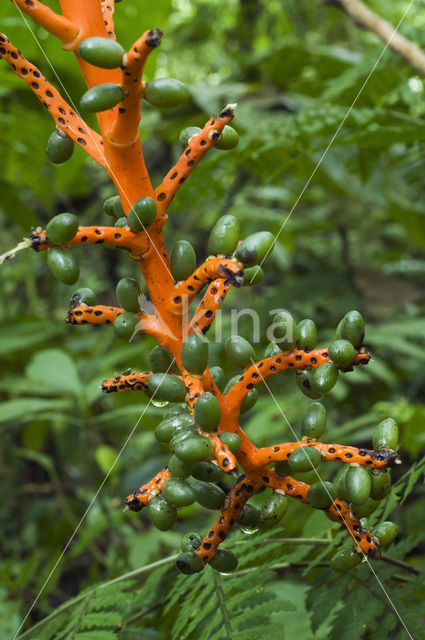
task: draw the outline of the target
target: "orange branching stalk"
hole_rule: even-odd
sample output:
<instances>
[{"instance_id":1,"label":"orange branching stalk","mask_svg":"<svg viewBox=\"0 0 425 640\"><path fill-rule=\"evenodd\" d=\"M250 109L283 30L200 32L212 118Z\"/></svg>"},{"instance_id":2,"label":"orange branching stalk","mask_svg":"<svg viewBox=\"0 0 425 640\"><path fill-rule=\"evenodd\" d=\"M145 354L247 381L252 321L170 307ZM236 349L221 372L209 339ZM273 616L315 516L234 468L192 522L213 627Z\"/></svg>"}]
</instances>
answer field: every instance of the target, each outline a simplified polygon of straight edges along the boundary
<instances>
[{"instance_id":1,"label":"orange branching stalk","mask_svg":"<svg viewBox=\"0 0 425 640\"><path fill-rule=\"evenodd\" d=\"M90 38L96 37L115 42L113 18L115 3L111 0L60 0L62 15L56 13L36 0L12 0L15 5L61 41L64 49L75 55L89 90L107 82L122 88L122 99L113 107L97 111L98 132L89 127L79 114L5 36L0 35L0 55L26 83L46 108L56 124L59 134L67 136L105 170L117 189L124 215L128 216L134 203L144 198L154 199L157 213L152 223L133 230L128 226L79 226L72 238L62 245L106 244L126 250L142 272L155 313L150 315L139 309L137 331L154 336L160 347L167 349L179 371L174 377L176 382L184 385L186 402L193 416L199 398L209 392L219 401L220 421L210 432L195 424L196 432L210 444L208 460L231 477L240 474L229 491L215 524L194 551L200 562L195 571L213 561L219 546L239 519L248 499L267 488L305 503L309 502L309 486L289 475L280 473L272 466L288 461L295 451L304 447L318 451L322 460L335 460L369 469L385 470L397 461L394 450L386 446L371 450L318 442L314 437L258 449L247 436L239 421L242 403L256 386L271 376L287 370L310 372L332 362L328 349L291 348L247 365L237 381L227 392L220 390L207 367L201 374L188 371L182 361L182 347L188 334L206 334L231 287L241 287L244 283L244 270L250 263L230 254L210 255L205 262L182 280L174 279L162 232L170 202L208 150L220 142L225 126L232 121L235 105L229 105L208 120L203 129L192 135L176 165L169 170L160 185L154 190L144 160L139 132L141 104L146 88L143 78L143 69L150 53L160 44L162 31L157 28L145 32L123 56L120 68L99 68L80 57L79 44ZM345 526L359 552L371 557L379 557L379 540L365 529L347 501L337 496L324 509L329 517ZM126 312L125 308L88 304L77 296L72 299L66 322L73 324L105 324L113 326ZM126 498L128 509L137 511L159 496L171 474L167 468ZM103 392L144 391L154 395L149 385L154 373L127 373L102 382ZM54 247L45 230L37 229L31 232L32 247L37 251L50 251ZM349 367L336 363L338 370L344 373L356 366L368 363L370 355L358 344L355 355ZM241 444L234 454L220 437L223 433L237 435ZM189 313L196 297L207 287L191 319ZM182 559L178 567L189 572L188 560Z\"/></svg>"}]
</instances>

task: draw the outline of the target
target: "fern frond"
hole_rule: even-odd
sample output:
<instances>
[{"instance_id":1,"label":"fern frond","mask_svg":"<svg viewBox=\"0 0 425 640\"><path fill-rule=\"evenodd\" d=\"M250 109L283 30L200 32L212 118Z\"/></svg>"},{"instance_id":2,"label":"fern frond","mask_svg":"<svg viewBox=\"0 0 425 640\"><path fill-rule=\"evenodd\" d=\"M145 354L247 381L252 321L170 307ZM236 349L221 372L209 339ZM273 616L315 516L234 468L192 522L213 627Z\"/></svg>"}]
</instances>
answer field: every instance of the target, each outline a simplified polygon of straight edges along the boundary
<instances>
[{"instance_id":1,"label":"fern frond","mask_svg":"<svg viewBox=\"0 0 425 640\"><path fill-rule=\"evenodd\" d=\"M115 611L106 611L104 610L97 613L86 613L83 618L81 622L80 628L85 630L92 629L96 627L101 627L119 628L123 620L123 615Z\"/></svg>"}]
</instances>

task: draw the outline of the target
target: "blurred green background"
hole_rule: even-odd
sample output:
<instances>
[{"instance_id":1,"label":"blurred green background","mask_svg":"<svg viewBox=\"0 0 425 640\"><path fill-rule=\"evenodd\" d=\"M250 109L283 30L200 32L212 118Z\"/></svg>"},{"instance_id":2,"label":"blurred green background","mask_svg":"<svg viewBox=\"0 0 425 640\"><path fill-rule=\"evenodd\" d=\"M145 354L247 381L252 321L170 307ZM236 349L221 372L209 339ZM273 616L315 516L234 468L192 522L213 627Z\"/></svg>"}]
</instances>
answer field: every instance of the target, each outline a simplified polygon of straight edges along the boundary
<instances>
[{"instance_id":1,"label":"blurred green background","mask_svg":"<svg viewBox=\"0 0 425 640\"><path fill-rule=\"evenodd\" d=\"M230 101L239 103L234 125L241 135L238 149L228 152L211 151L172 203L165 234L169 248L175 240L186 239L194 244L200 262L205 256L208 231L220 215L231 213L239 218L244 235L266 228L276 235L302 192L265 266L266 280L255 288L231 291L224 304L223 333L229 332L230 310L252 306L260 315L265 340L255 346L260 357L264 350L270 310L286 306L299 319L310 317L317 322L321 345L327 346L341 317L350 309L360 309L367 322L366 344L374 357L369 366L343 377L326 399L330 425L325 440L369 447L373 427L386 415L399 420L402 464L392 475L399 483L385 511L399 524L401 537L388 553L424 570L424 489L425 409L423 404L425 376L425 197L425 99L423 79L392 51L386 51L318 169L314 169L383 48L383 43L334 7L307 0L169 0L153 2L125 0L115 8L118 40L127 48L145 29L160 26L165 34L162 45L149 59L145 77L175 77L189 85L191 101L177 110L163 111L145 106L141 130L147 164L156 186L179 155L178 135L183 126L201 125ZM52 279L43 256L27 251L1 267L0 352L2 360L0 478L0 525L3 535L0 568L0 636L7 637L14 633L147 403L140 394L101 395L99 382L125 369L145 371L152 340L144 337L129 345L117 339L109 327L72 327L64 323L72 289ZM162 533L152 529L146 514L122 513L123 497L151 478L167 460L166 452L152 434L165 410L151 404L30 616L33 623L83 589L173 554L178 547L181 533L193 528L204 533L214 514L186 507L175 529ZM57 167L46 162L45 143L55 127L24 83L2 62L0 66L1 253L14 246L35 226L44 225L57 212L72 211L86 224L106 224L101 202L114 192L105 175L77 148L69 164ZM327 601L324 592L335 579L320 563L330 555L307 547L275 549L275 560L287 565L271 580L278 598L293 600L299 612L285 613L286 637L310 638L408 638L366 567L355 569L371 587L365 598L379 603L361 626L345 626L348 612L337 603L345 588L347 604L356 582L344 579ZM26 24L10 1L0 6L1 29L60 90L59 81L76 104L84 89L73 57L33 22ZM82 270L78 285L94 288L100 303L115 305L115 283L122 276L140 277L126 254L100 247L76 248ZM257 405L242 420L257 446L293 438L271 396L263 389ZM425 588L419 577L414 586L395 577L393 566L373 565L419 639L424 630L419 611ZM195 638L197 631L169 631L177 613L159 605L116 638ZM324 516L293 503L282 536L335 536L335 528ZM298 390L291 375L281 375L270 384L282 409L294 427L308 401ZM425 3L417 1L410 9L400 31L425 48ZM396 25L409 2L370 0L369 6ZM234 374L219 343L214 346L214 364L223 361L229 376ZM245 318L240 329L249 336L249 319ZM315 594L327 603L315 608ZM332 464L322 478L336 474Z\"/></svg>"}]
</instances>

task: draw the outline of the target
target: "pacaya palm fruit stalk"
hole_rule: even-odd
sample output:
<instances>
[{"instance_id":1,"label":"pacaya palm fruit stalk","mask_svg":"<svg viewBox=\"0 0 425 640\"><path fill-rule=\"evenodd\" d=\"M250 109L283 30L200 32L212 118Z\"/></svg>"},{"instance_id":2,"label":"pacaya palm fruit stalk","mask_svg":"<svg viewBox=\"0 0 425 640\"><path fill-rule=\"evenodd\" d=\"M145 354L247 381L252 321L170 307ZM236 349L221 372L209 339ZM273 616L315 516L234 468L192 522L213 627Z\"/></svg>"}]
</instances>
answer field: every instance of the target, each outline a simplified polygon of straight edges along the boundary
<instances>
[{"instance_id":1,"label":"pacaya palm fruit stalk","mask_svg":"<svg viewBox=\"0 0 425 640\"><path fill-rule=\"evenodd\" d=\"M207 564L224 574L237 569L237 557L220 546L236 524L247 533L277 525L285 514L291 499L318 510L347 530L351 546L337 551L330 564L335 571L345 571L361 563L362 558L379 558L381 546L389 545L398 533L395 524L385 521L368 532L366 520L391 490L390 467L397 462L398 425L389 417L375 428L372 449L322 442L327 424L325 404L310 401L299 423L300 440L260 447L247 436L239 416L252 409L259 396L257 387L276 374L293 378L304 396L321 400L337 383L338 378L371 359L364 345L365 329L361 313L349 309L338 325L335 338L329 347L317 347L319 338L313 319L295 320L290 310L282 309L274 315L268 346L260 360L249 341L235 333L227 337L220 353L211 354L205 337L232 287L255 286L264 278L262 266L276 241L270 231L258 229L240 241L242 221L236 216L227 214L218 219L202 248L203 258L198 266L194 248L185 238L176 239L169 255L163 233L171 202L210 149L235 149L239 137L231 125L237 105L229 104L210 117L202 128L187 126L180 135L181 155L154 189L145 161L140 138L141 100L157 107L170 109L181 106L190 96L186 87L176 79L143 80L144 66L151 52L161 44L162 32L158 27L146 31L126 52L116 40L112 12L105 18L99 2L75 11L75 0L61 0L62 16L40 3L18 1L19 7L62 42L65 56L75 54L87 84L80 107L97 115L99 132L90 127L43 76L4 35L0 35L0 55L28 85L53 118L57 127L47 143L49 161L59 164L70 159L76 146L107 172L117 192L99 207L99 225L83 226L72 214L62 213L52 219L45 229L33 229L27 242L37 252L47 251L47 265L54 276L67 285L75 284L80 272L72 251L74 245L104 245L124 250L133 269L116 284L117 307L98 304L94 291L82 286L73 293L66 319L70 324L111 326L118 338L130 341L137 335L157 341L147 357L148 371L117 374L101 383L105 394L132 391L146 394L156 405L169 405L156 425L155 437L169 458L165 467L125 499L129 510L137 512L145 508L154 527L165 531L174 525L180 509L197 502L204 509L218 512L216 521L203 536L196 532L184 535L176 567L185 574L200 572ZM328 461L348 466L348 471L322 482L317 470ZM313 472L318 478L310 485L297 479L297 473ZM146 305L136 276L137 269L143 274ZM264 496L258 509L248 502L256 493ZM211 355L223 359L208 367ZM110 226L104 226L100 219L106 217Z\"/></svg>"}]
</instances>

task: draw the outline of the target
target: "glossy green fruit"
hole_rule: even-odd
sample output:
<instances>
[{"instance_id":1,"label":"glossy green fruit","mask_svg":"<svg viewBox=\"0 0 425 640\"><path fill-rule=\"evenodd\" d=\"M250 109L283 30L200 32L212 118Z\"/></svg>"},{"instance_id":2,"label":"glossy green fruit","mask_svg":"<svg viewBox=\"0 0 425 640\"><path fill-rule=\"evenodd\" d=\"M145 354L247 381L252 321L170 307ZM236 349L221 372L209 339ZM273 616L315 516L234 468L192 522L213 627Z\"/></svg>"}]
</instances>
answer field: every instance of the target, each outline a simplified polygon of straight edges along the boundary
<instances>
[{"instance_id":1,"label":"glossy green fruit","mask_svg":"<svg viewBox=\"0 0 425 640\"><path fill-rule=\"evenodd\" d=\"M60 247L53 247L47 251L47 264L52 274L59 280L65 284L72 285L78 280L79 274L79 268L78 263L74 257L69 251L70 250Z\"/></svg>"},{"instance_id":2,"label":"glossy green fruit","mask_svg":"<svg viewBox=\"0 0 425 640\"><path fill-rule=\"evenodd\" d=\"M138 313L140 312L139 296L141 295L141 290L137 281L133 278L123 278L117 283L116 290L116 294L119 304L127 311Z\"/></svg>"},{"instance_id":3,"label":"glossy green fruit","mask_svg":"<svg viewBox=\"0 0 425 640\"><path fill-rule=\"evenodd\" d=\"M182 414L189 414L190 410L189 406L185 403L178 403L170 407L166 415L166 419L167 418ZM148 358L149 360L149 355Z\"/></svg>"},{"instance_id":4,"label":"glossy green fruit","mask_svg":"<svg viewBox=\"0 0 425 640\"><path fill-rule=\"evenodd\" d=\"M46 232L49 242L56 245L61 245L71 241L75 236L78 231L79 225L78 219L74 214L68 213L61 213L50 220L46 227Z\"/></svg>"},{"instance_id":5,"label":"glossy green fruit","mask_svg":"<svg viewBox=\"0 0 425 640\"><path fill-rule=\"evenodd\" d=\"M155 434L156 438L161 442L169 442L176 433L183 428L193 427L193 420L191 415L187 414L180 414L173 416L171 416L160 422L156 429Z\"/></svg>"},{"instance_id":6,"label":"glossy green fruit","mask_svg":"<svg viewBox=\"0 0 425 640\"><path fill-rule=\"evenodd\" d=\"M321 462L321 456L319 451L313 447L303 446L296 449L290 454L289 461L289 466L293 472L303 472L310 471L314 468L317 468Z\"/></svg>"},{"instance_id":7,"label":"glossy green fruit","mask_svg":"<svg viewBox=\"0 0 425 640\"><path fill-rule=\"evenodd\" d=\"M264 280L264 272L262 268L258 266L249 267L244 270L244 279L243 286L254 286L258 284Z\"/></svg>"},{"instance_id":8,"label":"glossy green fruit","mask_svg":"<svg viewBox=\"0 0 425 640\"><path fill-rule=\"evenodd\" d=\"M192 553L183 553L185 554L180 554L176 561L176 566L179 571L187 575L189 575L200 572L203 568L203 564L201 559L196 554Z\"/></svg>"},{"instance_id":9,"label":"glossy green fruit","mask_svg":"<svg viewBox=\"0 0 425 640\"><path fill-rule=\"evenodd\" d=\"M169 449L171 453L175 452L177 446L181 444L185 440L199 437L198 436L197 431L192 427L183 427L175 431L172 437L169 444Z\"/></svg>"},{"instance_id":10,"label":"glossy green fruit","mask_svg":"<svg viewBox=\"0 0 425 640\"><path fill-rule=\"evenodd\" d=\"M337 366L333 363L325 363L314 369L311 378L311 385L314 391L322 394L327 393L332 390L338 380L339 372Z\"/></svg>"},{"instance_id":11,"label":"glossy green fruit","mask_svg":"<svg viewBox=\"0 0 425 640\"><path fill-rule=\"evenodd\" d=\"M127 219L130 230L135 233L143 230L154 222L157 214L157 206L155 201L149 197L143 197L135 202L129 212Z\"/></svg>"},{"instance_id":12,"label":"glossy green fruit","mask_svg":"<svg viewBox=\"0 0 425 640\"><path fill-rule=\"evenodd\" d=\"M148 387L151 394L154 394L156 399L171 402L181 402L185 399L186 393L186 389L184 383L179 379L171 375L164 373L154 373L148 380Z\"/></svg>"},{"instance_id":13,"label":"glossy green fruit","mask_svg":"<svg viewBox=\"0 0 425 640\"><path fill-rule=\"evenodd\" d=\"M182 281L189 277L196 269L196 257L195 252L192 246L189 242L183 240L177 242L172 249L170 256L170 264L172 275L176 281Z\"/></svg>"},{"instance_id":14,"label":"glossy green fruit","mask_svg":"<svg viewBox=\"0 0 425 640\"><path fill-rule=\"evenodd\" d=\"M364 321L361 315L358 311L353 310L346 314L338 325L337 333L337 337L348 341L356 348L360 348L364 342L365 328Z\"/></svg>"},{"instance_id":15,"label":"glossy green fruit","mask_svg":"<svg viewBox=\"0 0 425 640\"><path fill-rule=\"evenodd\" d=\"M317 344L317 329L315 324L313 320L309 319L302 319L298 324L296 328L296 340L298 348L304 350L311 350L315 348Z\"/></svg>"},{"instance_id":16,"label":"glossy green fruit","mask_svg":"<svg viewBox=\"0 0 425 640\"><path fill-rule=\"evenodd\" d=\"M112 83L104 83L93 87L84 93L80 100L80 107L83 111L96 113L111 109L121 102L125 94L119 85Z\"/></svg>"},{"instance_id":17,"label":"glossy green fruit","mask_svg":"<svg viewBox=\"0 0 425 640\"><path fill-rule=\"evenodd\" d=\"M115 41L108 38L98 37L90 37L80 41L78 48L78 53L81 58L87 62L97 67L107 69L113 69L121 66L124 53L123 47Z\"/></svg>"},{"instance_id":18,"label":"glossy green fruit","mask_svg":"<svg viewBox=\"0 0 425 640\"><path fill-rule=\"evenodd\" d=\"M240 228L239 221L232 215L225 215L218 220L214 226L209 237L208 244L208 254L219 255L231 254L236 248L238 244L240 235Z\"/></svg>"},{"instance_id":19,"label":"glossy green fruit","mask_svg":"<svg viewBox=\"0 0 425 640\"><path fill-rule=\"evenodd\" d=\"M333 483L329 482L316 482L318 483L311 484L309 488L307 493L307 497L309 502L314 508L321 509L328 509L336 497L337 493L336 487Z\"/></svg>"},{"instance_id":20,"label":"glossy green fruit","mask_svg":"<svg viewBox=\"0 0 425 640\"><path fill-rule=\"evenodd\" d=\"M149 503L147 510L152 523L155 527L162 531L170 529L176 521L177 515L177 511L174 506L169 503L163 496L160 495L153 498Z\"/></svg>"},{"instance_id":21,"label":"glossy green fruit","mask_svg":"<svg viewBox=\"0 0 425 640\"><path fill-rule=\"evenodd\" d=\"M195 403L194 412L196 422L202 431L213 432L218 426L221 420L221 408L218 399L211 392L206 392L199 397Z\"/></svg>"},{"instance_id":22,"label":"glossy green fruit","mask_svg":"<svg viewBox=\"0 0 425 640\"><path fill-rule=\"evenodd\" d=\"M307 408L301 420L301 435L310 438L319 438L325 431L327 419L326 410L323 404L316 402L312 402Z\"/></svg>"},{"instance_id":23,"label":"glossy green fruit","mask_svg":"<svg viewBox=\"0 0 425 640\"><path fill-rule=\"evenodd\" d=\"M348 470L348 469L344 471L344 472L339 478L336 482L336 485L337 497L347 502L350 502L349 497L346 490L345 481L345 477Z\"/></svg>"},{"instance_id":24,"label":"glossy green fruit","mask_svg":"<svg viewBox=\"0 0 425 640\"><path fill-rule=\"evenodd\" d=\"M223 432L220 436L221 441L227 446L232 453L236 453L240 449L241 443L241 438L237 434L230 432Z\"/></svg>"},{"instance_id":25,"label":"glossy green fruit","mask_svg":"<svg viewBox=\"0 0 425 640\"><path fill-rule=\"evenodd\" d=\"M181 541L181 548L183 552L191 552L199 548L202 542L202 538L200 534L196 532L189 532L184 535Z\"/></svg>"},{"instance_id":26,"label":"glossy green fruit","mask_svg":"<svg viewBox=\"0 0 425 640\"><path fill-rule=\"evenodd\" d=\"M226 377L224 372L222 368L218 366L212 366L214 367L209 367L209 372L215 383L218 389L222 392L224 389L226 385Z\"/></svg>"},{"instance_id":27,"label":"glossy green fruit","mask_svg":"<svg viewBox=\"0 0 425 640\"><path fill-rule=\"evenodd\" d=\"M96 305L96 295L92 289L84 287L76 290L71 299L71 308L80 304L85 304L91 306Z\"/></svg>"},{"instance_id":28,"label":"glossy green fruit","mask_svg":"<svg viewBox=\"0 0 425 640\"><path fill-rule=\"evenodd\" d=\"M242 402L242 403L240 407L240 414L246 413L247 412L255 405L257 401L259 396L258 392L256 388L252 388L248 393Z\"/></svg>"},{"instance_id":29,"label":"glossy green fruit","mask_svg":"<svg viewBox=\"0 0 425 640\"><path fill-rule=\"evenodd\" d=\"M244 368L252 364L252 360L255 360L255 352L251 344L241 336L231 335L225 340L225 350L227 355L234 365L241 368Z\"/></svg>"},{"instance_id":30,"label":"glossy green fruit","mask_svg":"<svg viewBox=\"0 0 425 640\"><path fill-rule=\"evenodd\" d=\"M357 565L361 563L361 557L354 549L350 548L344 548L346 549L341 549L335 554L331 560L330 565L331 569L335 572L345 572L351 569Z\"/></svg>"},{"instance_id":31,"label":"glossy green fruit","mask_svg":"<svg viewBox=\"0 0 425 640\"><path fill-rule=\"evenodd\" d=\"M226 395L233 387L239 379L241 376L238 374L229 379L224 389L224 395Z\"/></svg>"},{"instance_id":32,"label":"glossy green fruit","mask_svg":"<svg viewBox=\"0 0 425 640\"><path fill-rule=\"evenodd\" d=\"M191 333L186 339L183 344L181 351L181 358L183 366L187 371L195 375L201 376L208 365L209 351L209 345L208 341L203 334L197 333Z\"/></svg>"},{"instance_id":33,"label":"glossy green fruit","mask_svg":"<svg viewBox=\"0 0 425 640\"><path fill-rule=\"evenodd\" d=\"M194 478L207 482L218 482L222 480L224 476L224 472L216 465L212 463L205 461L201 461L203 462L198 462L193 470L192 474Z\"/></svg>"},{"instance_id":34,"label":"glossy green fruit","mask_svg":"<svg viewBox=\"0 0 425 640\"><path fill-rule=\"evenodd\" d=\"M268 528L273 526L279 522L286 512L288 507L288 501L286 497L278 493L274 492L265 500L260 509L259 516L259 524L261 528Z\"/></svg>"},{"instance_id":35,"label":"glossy green fruit","mask_svg":"<svg viewBox=\"0 0 425 640\"><path fill-rule=\"evenodd\" d=\"M181 460L174 455L172 455L168 462L168 469L172 477L182 479L189 477L192 473L194 469L195 464L193 463L185 462Z\"/></svg>"},{"instance_id":36,"label":"glossy green fruit","mask_svg":"<svg viewBox=\"0 0 425 640\"><path fill-rule=\"evenodd\" d=\"M222 150L229 150L234 148L238 145L239 139L239 135L235 129L228 125L225 125L220 138L219 141L215 144L215 148Z\"/></svg>"},{"instance_id":37,"label":"glossy green fruit","mask_svg":"<svg viewBox=\"0 0 425 640\"><path fill-rule=\"evenodd\" d=\"M48 159L54 164L61 164L69 160L73 154L75 143L68 135L54 131L49 138L47 145L46 152Z\"/></svg>"},{"instance_id":38,"label":"glossy green fruit","mask_svg":"<svg viewBox=\"0 0 425 640\"><path fill-rule=\"evenodd\" d=\"M359 506L364 504L370 496L371 490L371 477L368 469L361 467L353 467L348 468L345 478L345 487L350 502L354 505Z\"/></svg>"},{"instance_id":39,"label":"glossy green fruit","mask_svg":"<svg viewBox=\"0 0 425 640\"><path fill-rule=\"evenodd\" d=\"M193 436L182 441L176 446L174 452L177 457L184 461L193 462L199 462L208 458L212 455L213 449L213 445L208 439L201 437Z\"/></svg>"},{"instance_id":40,"label":"glossy green fruit","mask_svg":"<svg viewBox=\"0 0 425 640\"><path fill-rule=\"evenodd\" d=\"M290 476L293 472L289 465L289 460L285 460L283 461L279 461L275 463L275 467L274 468L276 473L281 477Z\"/></svg>"},{"instance_id":41,"label":"glossy green fruit","mask_svg":"<svg viewBox=\"0 0 425 640\"><path fill-rule=\"evenodd\" d=\"M117 220L125 216L120 197L117 195L109 198L105 201L103 205L103 209L105 214L111 217L115 217Z\"/></svg>"},{"instance_id":42,"label":"glossy green fruit","mask_svg":"<svg viewBox=\"0 0 425 640\"><path fill-rule=\"evenodd\" d=\"M218 549L214 557L209 563L212 568L221 573L225 574L233 572L237 568L238 564L238 560L236 556L231 551L223 549Z\"/></svg>"},{"instance_id":43,"label":"glossy green fruit","mask_svg":"<svg viewBox=\"0 0 425 640\"><path fill-rule=\"evenodd\" d=\"M274 342L272 342L267 345L264 355L265 358L274 356L278 355L282 353L282 351L278 345Z\"/></svg>"},{"instance_id":44,"label":"glossy green fruit","mask_svg":"<svg viewBox=\"0 0 425 640\"><path fill-rule=\"evenodd\" d=\"M238 519L238 524L243 530L248 531L254 531L258 529L260 525L260 513L258 509L252 505L246 503Z\"/></svg>"},{"instance_id":45,"label":"glossy green fruit","mask_svg":"<svg viewBox=\"0 0 425 640\"><path fill-rule=\"evenodd\" d=\"M196 126L189 126L182 130L179 136L179 142L182 147L185 148L187 147L192 137L201 133L202 129Z\"/></svg>"},{"instance_id":46,"label":"glossy green fruit","mask_svg":"<svg viewBox=\"0 0 425 640\"><path fill-rule=\"evenodd\" d=\"M195 503L195 495L192 489L183 479L171 478L164 483L163 490L163 495L169 503L177 507L183 507Z\"/></svg>"},{"instance_id":47,"label":"glossy green fruit","mask_svg":"<svg viewBox=\"0 0 425 640\"><path fill-rule=\"evenodd\" d=\"M385 521L372 529L372 534L379 539L380 546L385 547L387 546L394 540L398 533L398 528L396 524L389 521Z\"/></svg>"},{"instance_id":48,"label":"glossy green fruit","mask_svg":"<svg viewBox=\"0 0 425 640\"><path fill-rule=\"evenodd\" d=\"M119 228L123 228L127 226L127 220L126 216L122 216L115 222L114 226Z\"/></svg>"},{"instance_id":49,"label":"glossy green fruit","mask_svg":"<svg viewBox=\"0 0 425 640\"><path fill-rule=\"evenodd\" d=\"M302 370L296 372L295 380L297 385L304 395L312 399L316 399L320 398L323 394L315 389L312 383L313 375L313 370Z\"/></svg>"},{"instance_id":50,"label":"glossy green fruit","mask_svg":"<svg viewBox=\"0 0 425 640\"><path fill-rule=\"evenodd\" d=\"M370 516L378 507L380 503L379 501L371 498L369 498L364 504L356 506L353 504L352 509L357 518L361 519Z\"/></svg>"},{"instance_id":51,"label":"glossy green fruit","mask_svg":"<svg viewBox=\"0 0 425 640\"><path fill-rule=\"evenodd\" d=\"M370 496L374 499L380 500L387 496L390 491L391 487L391 473L389 469L377 473L371 472L371 491Z\"/></svg>"},{"instance_id":52,"label":"glossy green fruit","mask_svg":"<svg viewBox=\"0 0 425 640\"><path fill-rule=\"evenodd\" d=\"M139 317L137 314L129 312L124 312L117 317L114 323L113 328L116 335L121 338L128 340L132 338L139 322Z\"/></svg>"},{"instance_id":53,"label":"glossy green fruit","mask_svg":"<svg viewBox=\"0 0 425 640\"><path fill-rule=\"evenodd\" d=\"M146 83L144 90L143 97L147 102L156 107L169 108L178 107L185 103L188 100L189 94L187 87L178 80L170 78L159 79Z\"/></svg>"},{"instance_id":54,"label":"glossy green fruit","mask_svg":"<svg viewBox=\"0 0 425 640\"><path fill-rule=\"evenodd\" d=\"M170 370L173 362L173 357L170 351L167 349L158 345L156 345L151 351L148 356L148 362L151 369L153 373L159 373L166 372Z\"/></svg>"},{"instance_id":55,"label":"glossy green fruit","mask_svg":"<svg viewBox=\"0 0 425 640\"><path fill-rule=\"evenodd\" d=\"M215 510L222 509L226 496L222 489L213 483L201 481L193 478L189 478L188 482L193 490L197 501L200 505L207 509Z\"/></svg>"},{"instance_id":56,"label":"glossy green fruit","mask_svg":"<svg viewBox=\"0 0 425 640\"><path fill-rule=\"evenodd\" d=\"M389 448L395 450L398 444L398 426L396 421L391 418L387 418L380 423L374 430L373 437L373 445L374 449L378 449L384 447Z\"/></svg>"},{"instance_id":57,"label":"glossy green fruit","mask_svg":"<svg viewBox=\"0 0 425 640\"><path fill-rule=\"evenodd\" d=\"M297 326L291 313L287 309L273 315L272 334L280 350L285 352L293 350L296 345Z\"/></svg>"},{"instance_id":58,"label":"glossy green fruit","mask_svg":"<svg viewBox=\"0 0 425 640\"><path fill-rule=\"evenodd\" d=\"M334 340L329 347L329 356L332 361L336 364L342 366L347 366L351 364L354 360L355 356L355 350L352 344L346 340L339 339L341 340Z\"/></svg>"},{"instance_id":59,"label":"glossy green fruit","mask_svg":"<svg viewBox=\"0 0 425 640\"><path fill-rule=\"evenodd\" d=\"M274 241L274 236L269 232L265 231L263 232L258 232L249 236L243 240L236 250L235 255L238 261L247 266L252 266L261 263L266 256L272 249Z\"/></svg>"}]
</instances>

